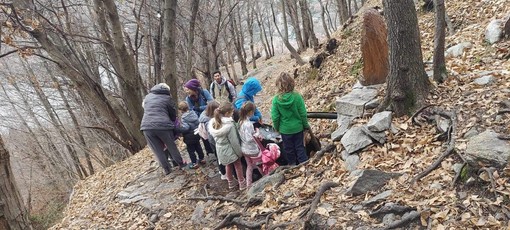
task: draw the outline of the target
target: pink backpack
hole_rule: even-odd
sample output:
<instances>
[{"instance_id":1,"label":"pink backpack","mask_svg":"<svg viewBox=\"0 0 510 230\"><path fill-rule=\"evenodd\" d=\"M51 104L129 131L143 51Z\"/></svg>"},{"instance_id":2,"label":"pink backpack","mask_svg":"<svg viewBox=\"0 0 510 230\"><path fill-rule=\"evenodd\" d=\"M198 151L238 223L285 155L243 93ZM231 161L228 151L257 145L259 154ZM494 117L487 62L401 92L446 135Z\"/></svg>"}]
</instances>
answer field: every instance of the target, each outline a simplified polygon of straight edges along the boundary
<instances>
[{"instance_id":1,"label":"pink backpack","mask_svg":"<svg viewBox=\"0 0 510 230\"><path fill-rule=\"evenodd\" d=\"M265 176L266 175L268 174L279 166L276 162L276 161L280 156L280 148L277 144L271 143L267 144L267 148L264 147L258 138L254 138L259 146L259 147L261 151L261 155L260 155L262 162L262 172Z\"/></svg>"}]
</instances>

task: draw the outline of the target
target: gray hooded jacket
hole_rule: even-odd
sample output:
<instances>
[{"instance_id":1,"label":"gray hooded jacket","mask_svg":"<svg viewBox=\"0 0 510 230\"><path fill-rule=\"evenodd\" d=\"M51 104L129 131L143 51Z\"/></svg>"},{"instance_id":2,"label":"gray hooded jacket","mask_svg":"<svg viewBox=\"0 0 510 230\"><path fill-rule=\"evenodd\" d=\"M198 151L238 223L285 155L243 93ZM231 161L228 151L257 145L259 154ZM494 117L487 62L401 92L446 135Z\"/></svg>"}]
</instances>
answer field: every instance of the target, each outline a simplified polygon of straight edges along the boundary
<instances>
[{"instance_id":1,"label":"gray hooded jacket","mask_svg":"<svg viewBox=\"0 0 510 230\"><path fill-rule=\"evenodd\" d=\"M174 105L171 100L170 94L170 90L167 85L162 83L152 87L149 93L145 98L143 102L144 112L140 127L140 130L173 130L175 126L174 122L176 119L176 110Z\"/></svg>"}]
</instances>

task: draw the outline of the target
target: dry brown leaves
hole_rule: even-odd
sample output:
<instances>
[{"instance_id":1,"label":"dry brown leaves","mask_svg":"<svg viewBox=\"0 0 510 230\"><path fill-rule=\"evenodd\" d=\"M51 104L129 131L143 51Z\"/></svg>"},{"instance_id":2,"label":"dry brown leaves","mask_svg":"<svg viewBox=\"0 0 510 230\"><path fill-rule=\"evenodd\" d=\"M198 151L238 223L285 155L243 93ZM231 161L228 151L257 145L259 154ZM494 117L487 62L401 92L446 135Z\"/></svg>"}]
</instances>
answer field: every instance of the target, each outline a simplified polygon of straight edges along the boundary
<instances>
[{"instance_id":1,"label":"dry brown leaves","mask_svg":"<svg viewBox=\"0 0 510 230\"><path fill-rule=\"evenodd\" d=\"M407 117L395 118L392 123L400 130L397 134L388 133L388 142L381 146L373 145L362 151L360 168L403 173L402 177L390 181L382 190L393 189L393 194L387 200L416 208L422 212L421 220L424 226L430 224L433 229L447 229L462 226L469 228L490 228L499 229L508 228L509 223L495 218L494 214L508 206L510 166L505 169L502 174L494 173L497 197L487 195L492 193L489 183L481 183L474 189L460 185L455 187L450 186L455 175L452 165L461 161L456 157L447 157L439 167L413 186L409 182L414 176L427 168L444 150L444 143L435 140L436 131L433 125L421 127L414 126ZM436 85L427 102L458 113L458 122L456 142L457 152L464 153L467 140L462 137L471 128L477 126L483 129L490 128L510 135L509 114L496 117L500 101L510 99L510 62L502 57L501 52L510 47L510 40L490 45L483 41L485 27L492 19L501 18L510 12L509 0L489 1L468 0L464 1L446 1L447 11L457 31L446 39L448 47L467 40L474 45L459 58L447 58L447 67L450 77L446 84ZM380 221L369 217L369 209L355 212L348 210L353 206L372 197L376 192L358 197L345 196L344 192L351 182L343 162L338 154L326 154L319 162L294 169L286 174L287 178L297 174L301 176L285 181L278 189L266 188L265 199L262 204L248 209L245 218L249 220L257 215L277 210L284 205L291 204L312 198L321 184L327 181L337 182L341 185L325 193L316 212L322 219L333 220L332 229L352 229L361 223L374 227L381 227ZM113 198L126 184L144 170L143 162L148 162L152 155L147 149L125 161L76 184L74 195L65 214L65 219L55 228L76 228L68 223L86 223L93 228L124 228L137 229L149 226L147 218L136 206L128 206L116 203ZM351 74L352 66L362 57L359 51L360 21L356 20L344 30L333 35L340 40L340 46L335 54L327 58L316 74L307 66L298 67L297 90L304 95L309 111L335 111L334 99L349 92L357 77ZM157 229L174 229L178 226L189 226L191 214L196 206L206 202L180 202L163 216L163 220L158 222ZM418 12L422 41L423 55L426 60L431 59L433 50L434 13ZM265 98L260 103L261 111L269 111L271 95L275 95L274 79L280 72L272 71L262 78ZM219 215L240 210L239 206L230 202L210 201L203 212L212 215ZM272 216L272 224L296 220L305 207L300 207ZM324 120L313 120L312 124L314 129L325 137L336 129L336 121ZM472 80L491 73L497 80L494 84L487 86L477 86ZM291 64L281 69L291 72L295 67ZM173 197L179 199L189 195L181 192ZM366 123L369 116L354 121L360 123ZM377 1L368 1L369 6L377 5ZM337 143L337 153L342 150L341 144ZM202 186L198 184L189 190ZM218 223L210 223L209 228ZM379 97L384 93L382 88Z\"/></svg>"}]
</instances>

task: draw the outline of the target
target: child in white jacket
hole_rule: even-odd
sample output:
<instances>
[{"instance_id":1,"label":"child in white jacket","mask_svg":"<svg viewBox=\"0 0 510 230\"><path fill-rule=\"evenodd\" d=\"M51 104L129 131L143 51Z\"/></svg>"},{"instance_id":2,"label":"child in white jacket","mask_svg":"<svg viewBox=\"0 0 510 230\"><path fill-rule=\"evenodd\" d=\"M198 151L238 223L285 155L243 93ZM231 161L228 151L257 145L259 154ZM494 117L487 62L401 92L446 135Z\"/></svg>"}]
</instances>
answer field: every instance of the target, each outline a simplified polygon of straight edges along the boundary
<instances>
[{"instance_id":1,"label":"child in white jacket","mask_svg":"<svg viewBox=\"0 0 510 230\"><path fill-rule=\"evenodd\" d=\"M239 115L239 124L240 122L239 132L241 139L241 148L245 157L247 163L246 176L247 183L247 187L251 186L253 178L252 179L253 169L257 168L262 175L262 171L256 165L257 161L260 161L260 157L258 157L260 153L260 149L255 139L258 133L254 128L253 124L249 119L255 114L256 107L253 102L248 101L243 104L240 110Z\"/></svg>"},{"instance_id":2,"label":"child in white jacket","mask_svg":"<svg viewBox=\"0 0 510 230\"><path fill-rule=\"evenodd\" d=\"M208 125L208 130L213 137L216 143L216 148L218 160L220 164L225 165L227 178L229 189L235 188L235 183L233 179L232 165L235 167L236 173L238 179L239 189L242 190L246 188L246 182L243 174L243 170L241 160L242 155L241 145L238 132L234 121L232 118L234 108L231 102L224 102L214 111L214 119L211 120Z\"/></svg>"}]
</instances>

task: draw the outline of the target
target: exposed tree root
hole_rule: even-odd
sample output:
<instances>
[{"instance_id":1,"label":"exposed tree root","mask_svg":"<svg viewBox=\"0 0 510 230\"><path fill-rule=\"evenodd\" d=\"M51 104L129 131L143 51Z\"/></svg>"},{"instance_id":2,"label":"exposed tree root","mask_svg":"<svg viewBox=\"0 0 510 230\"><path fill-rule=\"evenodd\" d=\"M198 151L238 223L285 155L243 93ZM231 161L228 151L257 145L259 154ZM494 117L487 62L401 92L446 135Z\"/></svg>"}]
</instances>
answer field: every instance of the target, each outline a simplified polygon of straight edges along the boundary
<instances>
[{"instance_id":1,"label":"exposed tree root","mask_svg":"<svg viewBox=\"0 0 510 230\"><path fill-rule=\"evenodd\" d=\"M300 219L289 222L281 223L267 228L270 229L274 229L280 227L285 227L296 224L304 224L305 226L309 224L310 220L316 209L318 204L319 204L321 196L328 190L333 187L335 187L339 185L338 183L334 182L327 182L323 184L322 184L312 200L312 202L310 206L306 209L299 215Z\"/></svg>"},{"instance_id":2,"label":"exposed tree root","mask_svg":"<svg viewBox=\"0 0 510 230\"><path fill-rule=\"evenodd\" d=\"M206 197L192 197L185 199L188 200L203 200L201 201L217 200L222 201L235 203L241 205L242 205L248 202L246 200L242 200L232 199L221 196L210 196Z\"/></svg>"},{"instance_id":3,"label":"exposed tree root","mask_svg":"<svg viewBox=\"0 0 510 230\"><path fill-rule=\"evenodd\" d=\"M412 115L410 119L411 119L412 124L420 126L420 127L423 126L421 122L417 121L416 118L421 112L428 108L435 105L431 104L431 105L427 105L423 107L418 110Z\"/></svg>"},{"instance_id":4,"label":"exposed tree root","mask_svg":"<svg viewBox=\"0 0 510 230\"><path fill-rule=\"evenodd\" d=\"M443 154L430 166L424 171L420 173L412 179L411 184L413 184L431 172L438 167L443 160L454 151L455 145L455 140L457 120L457 116L455 111L451 112L447 112L442 110L438 108L437 108L433 110L434 115L435 114L441 115L441 116L451 120L450 126L446 132L447 134L447 148Z\"/></svg>"},{"instance_id":5,"label":"exposed tree root","mask_svg":"<svg viewBox=\"0 0 510 230\"><path fill-rule=\"evenodd\" d=\"M420 217L421 213L422 212L417 212L415 211L398 221L396 221L387 226L385 229L393 229L402 227L406 226L413 221Z\"/></svg>"}]
</instances>

